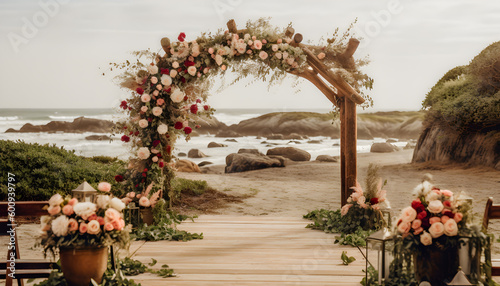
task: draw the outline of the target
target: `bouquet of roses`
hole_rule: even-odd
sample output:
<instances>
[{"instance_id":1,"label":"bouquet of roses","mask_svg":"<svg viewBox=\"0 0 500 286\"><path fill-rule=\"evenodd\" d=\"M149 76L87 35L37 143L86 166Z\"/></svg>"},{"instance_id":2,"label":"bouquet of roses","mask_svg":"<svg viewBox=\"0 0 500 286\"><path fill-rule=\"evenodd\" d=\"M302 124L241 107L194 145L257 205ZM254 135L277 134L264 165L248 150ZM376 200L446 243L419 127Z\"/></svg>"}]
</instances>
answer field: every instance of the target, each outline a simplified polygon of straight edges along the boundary
<instances>
[{"instance_id":1,"label":"bouquet of roses","mask_svg":"<svg viewBox=\"0 0 500 286\"><path fill-rule=\"evenodd\" d=\"M55 194L50 198L47 210L49 215L41 217L41 245L43 246L45 255L49 250L54 255L57 248L99 247L103 247L115 244L124 248L128 247L130 229L126 227L123 218L122 211L126 205L119 199L106 194L111 188L111 184L102 181L97 188L103 193L97 195L96 202L80 202L75 198L69 196L64 198L59 194Z\"/></svg>"},{"instance_id":2,"label":"bouquet of roses","mask_svg":"<svg viewBox=\"0 0 500 286\"><path fill-rule=\"evenodd\" d=\"M127 205L133 202L134 203L138 204L141 208L147 208L151 207L154 208L154 207L158 201L160 199L162 190L161 189L156 191L157 192L151 192L153 188L154 184L155 183L152 183L141 193L130 192L126 194L124 198L120 200Z\"/></svg>"},{"instance_id":3,"label":"bouquet of roses","mask_svg":"<svg viewBox=\"0 0 500 286\"><path fill-rule=\"evenodd\" d=\"M466 216L471 207L470 201L464 200L465 196L461 195L457 197L449 190L442 190L434 186L427 180L416 187L414 193L416 197L412 202L410 206L402 210L402 213L397 223L397 231L406 239L413 239L416 244L426 246L432 245L435 240L440 240L445 243L444 239L456 237L462 230L466 230Z\"/></svg>"}]
</instances>

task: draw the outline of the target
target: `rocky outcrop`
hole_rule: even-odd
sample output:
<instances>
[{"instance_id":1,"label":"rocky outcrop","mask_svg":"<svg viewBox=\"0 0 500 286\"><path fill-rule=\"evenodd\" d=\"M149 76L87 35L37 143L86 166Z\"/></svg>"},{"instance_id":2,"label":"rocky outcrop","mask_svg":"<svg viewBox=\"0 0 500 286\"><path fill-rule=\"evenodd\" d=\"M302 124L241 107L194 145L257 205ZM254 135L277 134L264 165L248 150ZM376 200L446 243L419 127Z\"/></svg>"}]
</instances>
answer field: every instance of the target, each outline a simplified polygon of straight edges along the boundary
<instances>
[{"instance_id":1,"label":"rocky outcrop","mask_svg":"<svg viewBox=\"0 0 500 286\"><path fill-rule=\"evenodd\" d=\"M228 145L223 144L215 142L210 142L207 147L208 148L213 148L228 147Z\"/></svg>"},{"instance_id":2,"label":"rocky outcrop","mask_svg":"<svg viewBox=\"0 0 500 286\"><path fill-rule=\"evenodd\" d=\"M242 148L238 150L238 154L252 154L264 156L264 154L263 154L257 149Z\"/></svg>"},{"instance_id":3,"label":"rocky outcrop","mask_svg":"<svg viewBox=\"0 0 500 286\"><path fill-rule=\"evenodd\" d=\"M36 132L46 132L53 133L57 132L72 133L82 133L86 132L101 133L110 133L113 127L114 127L114 123L110 121L83 117L80 117L73 120L73 122L56 121L52 121L44 125L33 125L28 123L21 127L20 130L15 130L11 128L6 131L6 133L15 132L27 133Z\"/></svg>"},{"instance_id":4,"label":"rocky outcrop","mask_svg":"<svg viewBox=\"0 0 500 286\"><path fill-rule=\"evenodd\" d=\"M112 138L106 135L89 135L91 136L86 136L85 139L91 141L96 141L111 140Z\"/></svg>"},{"instance_id":5,"label":"rocky outcrop","mask_svg":"<svg viewBox=\"0 0 500 286\"><path fill-rule=\"evenodd\" d=\"M226 162L225 173L231 173L248 171L274 167L285 167L285 159L282 157L274 157L272 158L267 156L248 153L243 153L239 154L233 153L226 157Z\"/></svg>"},{"instance_id":6,"label":"rocky outcrop","mask_svg":"<svg viewBox=\"0 0 500 286\"><path fill-rule=\"evenodd\" d=\"M178 172L196 172L201 173L201 171L198 165L191 161L183 159L179 160L174 164Z\"/></svg>"},{"instance_id":7,"label":"rocky outcrop","mask_svg":"<svg viewBox=\"0 0 500 286\"><path fill-rule=\"evenodd\" d=\"M335 157L328 155L319 155L318 157L317 155L316 161L325 162L338 162L338 159Z\"/></svg>"},{"instance_id":8,"label":"rocky outcrop","mask_svg":"<svg viewBox=\"0 0 500 286\"><path fill-rule=\"evenodd\" d=\"M198 149L192 149L190 150L189 150L188 154L188 158L203 158L208 156L206 155Z\"/></svg>"},{"instance_id":9,"label":"rocky outcrop","mask_svg":"<svg viewBox=\"0 0 500 286\"><path fill-rule=\"evenodd\" d=\"M311 158L311 154L306 151L297 148L291 147L279 147L271 149L267 150L267 155L275 155L282 156L289 159L293 161L309 161Z\"/></svg>"},{"instance_id":10,"label":"rocky outcrop","mask_svg":"<svg viewBox=\"0 0 500 286\"><path fill-rule=\"evenodd\" d=\"M201 116L196 119L196 124L200 126L200 127L195 130L199 134L217 134L219 131L227 129L227 125L217 120L217 118L213 117L210 118L206 116ZM193 130L195 126L193 124Z\"/></svg>"},{"instance_id":11,"label":"rocky outcrop","mask_svg":"<svg viewBox=\"0 0 500 286\"><path fill-rule=\"evenodd\" d=\"M418 162L437 161L443 163L457 162L462 163L466 163L472 165L481 165L496 168L500 162L500 132L498 129L485 133L462 133L451 131L447 131L436 124L425 129L420 137L414 150L412 162Z\"/></svg>"},{"instance_id":12,"label":"rocky outcrop","mask_svg":"<svg viewBox=\"0 0 500 286\"><path fill-rule=\"evenodd\" d=\"M396 151L397 151L400 149L396 146L386 142L384 143L373 143L370 149L370 152L377 153L388 153Z\"/></svg>"}]
</instances>

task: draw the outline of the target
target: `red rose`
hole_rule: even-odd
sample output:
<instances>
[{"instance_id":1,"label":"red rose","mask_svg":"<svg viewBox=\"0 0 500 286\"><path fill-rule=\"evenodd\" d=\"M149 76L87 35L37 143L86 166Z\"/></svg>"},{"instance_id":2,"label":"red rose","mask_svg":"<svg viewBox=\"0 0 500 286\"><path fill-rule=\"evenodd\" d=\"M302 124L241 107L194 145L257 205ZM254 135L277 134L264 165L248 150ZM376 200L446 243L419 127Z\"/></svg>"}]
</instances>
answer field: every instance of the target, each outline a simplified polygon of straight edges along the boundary
<instances>
[{"instance_id":1,"label":"red rose","mask_svg":"<svg viewBox=\"0 0 500 286\"><path fill-rule=\"evenodd\" d=\"M167 74L168 76L169 72L169 69L167 69L161 68L161 74L164 75L162 74Z\"/></svg>"},{"instance_id":2,"label":"red rose","mask_svg":"<svg viewBox=\"0 0 500 286\"><path fill-rule=\"evenodd\" d=\"M149 122L152 122L152 118L147 118L148 123Z\"/></svg>"},{"instance_id":3,"label":"red rose","mask_svg":"<svg viewBox=\"0 0 500 286\"><path fill-rule=\"evenodd\" d=\"M133 135L134 133L135 132L131 131L130 130L129 135Z\"/></svg>"},{"instance_id":4,"label":"red rose","mask_svg":"<svg viewBox=\"0 0 500 286\"><path fill-rule=\"evenodd\" d=\"M181 32L178 37L178 39L181 43L182 42L185 40L186 34L182 32Z\"/></svg>"},{"instance_id":5,"label":"red rose","mask_svg":"<svg viewBox=\"0 0 500 286\"><path fill-rule=\"evenodd\" d=\"M190 109L191 113L196 114L197 114L198 110L198 106L196 104L192 104L194 105L191 105Z\"/></svg>"},{"instance_id":6,"label":"red rose","mask_svg":"<svg viewBox=\"0 0 500 286\"><path fill-rule=\"evenodd\" d=\"M208 105L204 105L203 109L204 107L204 110L208 110L209 108L209 106Z\"/></svg>"},{"instance_id":7,"label":"red rose","mask_svg":"<svg viewBox=\"0 0 500 286\"><path fill-rule=\"evenodd\" d=\"M144 91L141 87L138 87L136 90L137 93L141 95L145 92Z\"/></svg>"},{"instance_id":8,"label":"red rose","mask_svg":"<svg viewBox=\"0 0 500 286\"><path fill-rule=\"evenodd\" d=\"M121 141L125 142L129 142L130 141L130 137L129 137L125 135L124 134L121 138Z\"/></svg>"},{"instance_id":9,"label":"red rose","mask_svg":"<svg viewBox=\"0 0 500 286\"><path fill-rule=\"evenodd\" d=\"M195 128L197 128L197 129L202 127L200 125L196 125Z\"/></svg>"},{"instance_id":10,"label":"red rose","mask_svg":"<svg viewBox=\"0 0 500 286\"><path fill-rule=\"evenodd\" d=\"M159 145L161 143L160 140L154 140L152 143L153 147L155 147Z\"/></svg>"},{"instance_id":11,"label":"red rose","mask_svg":"<svg viewBox=\"0 0 500 286\"><path fill-rule=\"evenodd\" d=\"M132 107L128 107L128 110L132 110Z\"/></svg>"},{"instance_id":12,"label":"red rose","mask_svg":"<svg viewBox=\"0 0 500 286\"><path fill-rule=\"evenodd\" d=\"M147 174L146 173L142 173L143 178L144 177L147 177Z\"/></svg>"},{"instance_id":13,"label":"red rose","mask_svg":"<svg viewBox=\"0 0 500 286\"><path fill-rule=\"evenodd\" d=\"M420 220L422 221L421 226L425 229L429 228L430 226L429 218L427 217L424 218Z\"/></svg>"},{"instance_id":14,"label":"red rose","mask_svg":"<svg viewBox=\"0 0 500 286\"><path fill-rule=\"evenodd\" d=\"M122 101L120 105L120 106L122 109L126 109L128 107L127 104L128 104L127 101Z\"/></svg>"},{"instance_id":15,"label":"red rose","mask_svg":"<svg viewBox=\"0 0 500 286\"><path fill-rule=\"evenodd\" d=\"M186 79L183 77L181 77L181 82L184 83L186 82Z\"/></svg>"},{"instance_id":16,"label":"red rose","mask_svg":"<svg viewBox=\"0 0 500 286\"><path fill-rule=\"evenodd\" d=\"M201 100L199 99L196 100L197 103L201 103Z\"/></svg>"},{"instance_id":17,"label":"red rose","mask_svg":"<svg viewBox=\"0 0 500 286\"><path fill-rule=\"evenodd\" d=\"M192 132L192 128L188 126L184 128L185 135L186 134L190 134Z\"/></svg>"},{"instance_id":18,"label":"red rose","mask_svg":"<svg viewBox=\"0 0 500 286\"><path fill-rule=\"evenodd\" d=\"M148 170L146 167L143 172L147 172Z\"/></svg>"},{"instance_id":19,"label":"red rose","mask_svg":"<svg viewBox=\"0 0 500 286\"><path fill-rule=\"evenodd\" d=\"M115 181L118 182L122 182L123 180L123 176L121 175L116 175L115 177Z\"/></svg>"},{"instance_id":20,"label":"red rose","mask_svg":"<svg viewBox=\"0 0 500 286\"><path fill-rule=\"evenodd\" d=\"M184 65L187 67L196 65L195 64L195 63L191 61L187 60L184 62Z\"/></svg>"},{"instance_id":21,"label":"red rose","mask_svg":"<svg viewBox=\"0 0 500 286\"><path fill-rule=\"evenodd\" d=\"M160 168L163 168L164 166L164 162L160 161L158 164Z\"/></svg>"},{"instance_id":22,"label":"red rose","mask_svg":"<svg viewBox=\"0 0 500 286\"><path fill-rule=\"evenodd\" d=\"M123 129L127 129L129 127L125 126L124 125Z\"/></svg>"},{"instance_id":23,"label":"red rose","mask_svg":"<svg viewBox=\"0 0 500 286\"><path fill-rule=\"evenodd\" d=\"M178 122L175 123L174 128L179 130L183 128L183 123L178 121Z\"/></svg>"},{"instance_id":24,"label":"red rose","mask_svg":"<svg viewBox=\"0 0 500 286\"><path fill-rule=\"evenodd\" d=\"M169 145L167 145L166 150L168 154L171 154L171 146ZM157 156L161 158L161 154L157 154L159 155Z\"/></svg>"},{"instance_id":25,"label":"red rose","mask_svg":"<svg viewBox=\"0 0 500 286\"><path fill-rule=\"evenodd\" d=\"M188 96L186 96L182 99L185 101L187 101L189 99Z\"/></svg>"},{"instance_id":26,"label":"red rose","mask_svg":"<svg viewBox=\"0 0 500 286\"><path fill-rule=\"evenodd\" d=\"M133 134L136 136L140 135L139 134L139 131L137 131Z\"/></svg>"},{"instance_id":27,"label":"red rose","mask_svg":"<svg viewBox=\"0 0 500 286\"><path fill-rule=\"evenodd\" d=\"M427 217L427 213L424 209L424 211L422 211L417 214L417 218L421 220L422 220Z\"/></svg>"},{"instance_id":28,"label":"red rose","mask_svg":"<svg viewBox=\"0 0 500 286\"><path fill-rule=\"evenodd\" d=\"M455 214L452 212L448 210L445 210L443 213L443 215L447 216L452 219L454 218Z\"/></svg>"},{"instance_id":29,"label":"red rose","mask_svg":"<svg viewBox=\"0 0 500 286\"><path fill-rule=\"evenodd\" d=\"M370 200L370 204L374 205L379 203L379 199L377 198L373 198L371 199Z\"/></svg>"},{"instance_id":30,"label":"red rose","mask_svg":"<svg viewBox=\"0 0 500 286\"><path fill-rule=\"evenodd\" d=\"M451 208L451 202L447 200L448 201L444 201L443 204L445 207Z\"/></svg>"}]
</instances>

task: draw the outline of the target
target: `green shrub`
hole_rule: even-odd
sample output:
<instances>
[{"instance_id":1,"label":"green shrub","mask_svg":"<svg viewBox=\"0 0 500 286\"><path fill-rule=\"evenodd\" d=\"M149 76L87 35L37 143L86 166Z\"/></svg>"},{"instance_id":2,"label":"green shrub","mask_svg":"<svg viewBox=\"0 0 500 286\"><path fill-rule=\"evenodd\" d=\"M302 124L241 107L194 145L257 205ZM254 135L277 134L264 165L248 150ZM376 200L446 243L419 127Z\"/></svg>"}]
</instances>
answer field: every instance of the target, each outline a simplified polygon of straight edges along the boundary
<instances>
[{"instance_id":1,"label":"green shrub","mask_svg":"<svg viewBox=\"0 0 500 286\"><path fill-rule=\"evenodd\" d=\"M69 151L55 146L34 144L28 144L21 141L14 142L10 141L0 140L0 168L3 174L0 180L0 200L6 200L7 194L7 174L11 173L15 175L15 179L16 200L20 201L27 200L47 200L55 193L68 194L75 188L85 180L95 188L99 182L106 181L112 184L114 189L120 188L114 179L115 175L123 171L125 163L115 159L100 157L88 158L75 155L73 151Z\"/></svg>"},{"instance_id":2,"label":"green shrub","mask_svg":"<svg viewBox=\"0 0 500 286\"><path fill-rule=\"evenodd\" d=\"M203 194L206 191L210 189L207 182L206 181L198 180L192 180L180 178L174 178L172 182L171 186L177 198L181 193L188 193L193 194L198 196Z\"/></svg>"}]
</instances>

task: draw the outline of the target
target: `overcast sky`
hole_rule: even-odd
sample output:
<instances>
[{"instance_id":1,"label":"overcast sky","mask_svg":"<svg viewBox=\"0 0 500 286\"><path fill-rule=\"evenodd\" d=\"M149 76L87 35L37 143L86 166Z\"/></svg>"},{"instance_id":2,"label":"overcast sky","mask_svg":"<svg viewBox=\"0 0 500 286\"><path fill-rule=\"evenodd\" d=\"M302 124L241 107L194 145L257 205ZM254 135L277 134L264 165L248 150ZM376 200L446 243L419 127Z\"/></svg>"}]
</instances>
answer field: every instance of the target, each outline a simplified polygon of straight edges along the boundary
<instances>
[{"instance_id":1,"label":"overcast sky","mask_svg":"<svg viewBox=\"0 0 500 286\"><path fill-rule=\"evenodd\" d=\"M204 0L160 1L146 0L59 0L0 0L0 84L1 108L112 108L128 94L112 82L111 76L101 76L111 62L117 62L130 58L129 51L150 48L155 51L161 48L159 42L162 37L176 39L179 32L185 32L188 40L193 40L203 32L225 28L228 20L234 18L241 28L247 20L269 17L274 25L285 28L290 21L296 31L303 34L305 41L315 41L332 33L336 27L345 28L358 17L357 31L364 39L354 57L369 55L372 61L365 70L375 81L374 89L370 93L375 103L374 110L418 110L427 92L444 73L455 66L466 64L486 46L500 39L500 0L387 0L336 1ZM332 105L310 82L302 82L300 92L296 93L289 80L268 90L266 83L257 83L247 87L244 82L219 93L213 91L208 103L217 108L324 108Z\"/></svg>"}]
</instances>

